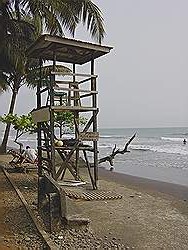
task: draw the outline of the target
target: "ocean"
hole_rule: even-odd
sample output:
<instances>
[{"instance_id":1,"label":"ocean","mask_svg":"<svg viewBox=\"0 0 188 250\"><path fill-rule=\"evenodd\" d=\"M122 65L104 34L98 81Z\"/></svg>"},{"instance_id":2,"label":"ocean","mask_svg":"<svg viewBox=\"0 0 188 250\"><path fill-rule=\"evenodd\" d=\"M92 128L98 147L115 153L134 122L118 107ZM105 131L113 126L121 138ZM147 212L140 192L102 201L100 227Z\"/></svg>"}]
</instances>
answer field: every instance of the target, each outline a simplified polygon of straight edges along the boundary
<instances>
[{"instance_id":1,"label":"ocean","mask_svg":"<svg viewBox=\"0 0 188 250\"><path fill-rule=\"evenodd\" d=\"M116 148L122 149L131 136L136 132L136 136L128 148L131 151L122 155L116 155L114 162L114 169L113 171L130 175L136 176L183 185L188 186L188 127L174 127L172 128L123 128L101 129L99 130L100 134L99 147L99 158L107 155L111 153L116 143ZM23 146L29 145L32 147L36 148L36 139L35 135L27 135L29 134L21 136L20 141L25 145ZM9 142L9 147L14 147L17 145L13 142L14 138L14 131L12 130L10 135ZM99 166L110 170L109 163L103 163ZM0 136L2 139L3 131L1 126ZM185 145L183 142L184 138L187 142Z\"/></svg>"},{"instance_id":2,"label":"ocean","mask_svg":"<svg viewBox=\"0 0 188 250\"><path fill-rule=\"evenodd\" d=\"M136 133L136 137L129 146L130 153L126 153L123 155L117 155L114 162L114 171L130 175L161 181L182 185L188 186L188 127L174 127L172 128L140 128L130 129L126 128L116 129L100 129L100 136L101 134L99 145L100 155L103 156L111 152L116 143L117 148L123 149L124 145L133 134ZM105 169L110 169L109 164L104 164ZM183 142L184 138L187 142L185 145Z\"/></svg>"}]
</instances>

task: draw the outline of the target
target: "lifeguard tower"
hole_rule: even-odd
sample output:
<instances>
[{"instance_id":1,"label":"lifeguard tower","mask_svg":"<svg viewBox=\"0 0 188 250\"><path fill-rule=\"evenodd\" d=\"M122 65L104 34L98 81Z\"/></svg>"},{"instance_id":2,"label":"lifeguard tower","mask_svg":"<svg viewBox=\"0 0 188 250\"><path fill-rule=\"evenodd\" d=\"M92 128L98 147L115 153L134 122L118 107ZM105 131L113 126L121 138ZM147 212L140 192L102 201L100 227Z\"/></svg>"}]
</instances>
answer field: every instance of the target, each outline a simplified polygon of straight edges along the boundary
<instances>
[{"instance_id":1,"label":"lifeguard tower","mask_svg":"<svg viewBox=\"0 0 188 250\"><path fill-rule=\"evenodd\" d=\"M98 93L97 86L97 76L94 70L94 61L98 58L109 53L112 48L96 44L49 35L41 35L36 41L28 50L28 57L38 59L40 67L40 75L37 87L37 107L32 112L33 119L37 126L38 130L37 134L38 138L38 172L39 180L38 197L39 207L42 207L42 202L46 193L51 194L59 190L58 182L63 182L66 171L69 170L75 182L82 182L79 172L79 158L81 153L86 163L93 190L97 189L98 185L98 141L99 135L98 131L97 118L99 111L97 103L97 97ZM55 114L58 112L72 112L74 121L74 134L72 138L68 139L57 137L55 126ZM47 61L52 61L52 70L48 76L48 80L45 85L42 73L43 63ZM71 66L71 70L61 72L57 70L59 62L67 64ZM87 121L83 128L80 126L79 121L80 114L87 114ZM89 73L84 73L84 68L80 67L90 62L89 69ZM61 164L56 164L57 154L63 163ZM48 182L44 181L45 173L48 173ZM76 66L79 65L79 73ZM88 159L88 152L90 156Z\"/></svg>"}]
</instances>

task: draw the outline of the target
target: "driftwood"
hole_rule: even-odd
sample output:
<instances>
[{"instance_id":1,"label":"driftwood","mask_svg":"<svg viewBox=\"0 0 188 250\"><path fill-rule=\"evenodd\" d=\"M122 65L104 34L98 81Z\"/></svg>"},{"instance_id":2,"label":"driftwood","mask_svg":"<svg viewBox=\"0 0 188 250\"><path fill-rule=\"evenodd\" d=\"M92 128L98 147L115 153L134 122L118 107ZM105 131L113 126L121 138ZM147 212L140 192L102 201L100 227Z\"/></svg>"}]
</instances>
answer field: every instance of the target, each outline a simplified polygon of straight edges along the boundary
<instances>
[{"instance_id":1,"label":"driftwood","mask_svg":"<svg viewBox=\"0 0 188 250\"><path fill-rule=\"evenodd\" d=\"M113 166L114 163L113 162L114 159L117 154L123 154L131 151L128 151L128 147L129 145L135 137L136 136L136 132L129 140L125 145L123 149L124 150L116 149L116 144L114 147L111 154L107 156L100 159L99 158L98 164L104 163L104 162L108 161L111 166Z\"/></svg>"}]
</instances>

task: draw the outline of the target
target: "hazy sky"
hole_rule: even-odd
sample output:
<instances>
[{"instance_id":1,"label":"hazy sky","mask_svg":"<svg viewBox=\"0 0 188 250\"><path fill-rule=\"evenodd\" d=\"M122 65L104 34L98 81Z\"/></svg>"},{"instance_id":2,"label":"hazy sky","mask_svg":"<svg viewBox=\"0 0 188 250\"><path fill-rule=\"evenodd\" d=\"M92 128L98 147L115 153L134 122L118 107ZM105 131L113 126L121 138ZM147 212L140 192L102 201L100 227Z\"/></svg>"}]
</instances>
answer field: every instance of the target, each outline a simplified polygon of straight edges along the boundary
<instances>
[{"instance_id":1,"label":"hazy sky","mask_svg":"<svg viewBox=\"0 0 188 250\"><path fill-rule=\"evenodd\" d=\"M101 9L104 15L106 31L107 34L103 44L115 47L110 54L97 60L96 70L99 75L98 83L99 93L99 105L100 109L99 122L100 127L148 127L171 126L188 126L188 17L187 13L188 9L188 0L120 0L116 1L112 0L94 0ZM29 112L35 105L35 92L30 93L27 89L23 89L20 94L17 104L16 112ZM10 94L5 94L0 96L0 114L7 112ZM88 37L79 29L76 38L84 40Z\"/></svg>"}]
</instances>

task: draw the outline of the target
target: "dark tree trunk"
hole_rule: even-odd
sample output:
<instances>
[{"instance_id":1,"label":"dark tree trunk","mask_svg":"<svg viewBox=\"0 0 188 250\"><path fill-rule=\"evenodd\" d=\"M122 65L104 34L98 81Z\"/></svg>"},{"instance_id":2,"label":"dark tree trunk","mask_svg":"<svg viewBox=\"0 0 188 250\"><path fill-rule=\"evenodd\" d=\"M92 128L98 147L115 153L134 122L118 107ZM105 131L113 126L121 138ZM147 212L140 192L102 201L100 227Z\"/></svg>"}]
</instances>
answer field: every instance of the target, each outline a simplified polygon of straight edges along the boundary
<instances>
[{"instance_id":1,"label":"dark tree trunk","mask_svg":"<svg viewBox=\"0 0 188 250\"><path fill-rule=\"evenodd\" d=\"M6 153L7 146L8 140L9 135L10 131L11 124L8 123L6 126L3 139L2 143L0 147L0 152L2 153ZM15 106L16 100L16 99L18 92L19 87L16 87L20 85L15 83L14 86L14 87L13 91L10 105L8 114L13 114Z\"/></svg>"}]
</instances>

